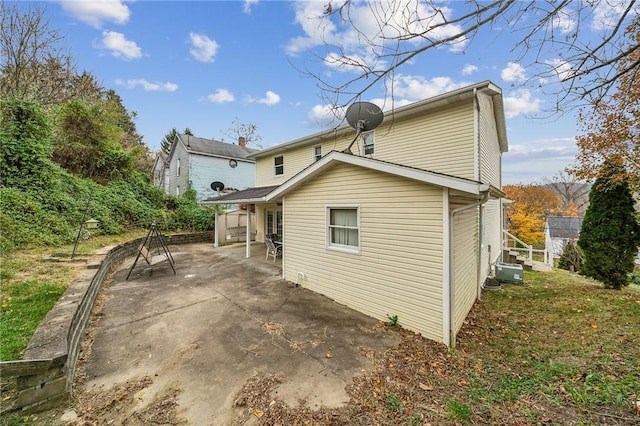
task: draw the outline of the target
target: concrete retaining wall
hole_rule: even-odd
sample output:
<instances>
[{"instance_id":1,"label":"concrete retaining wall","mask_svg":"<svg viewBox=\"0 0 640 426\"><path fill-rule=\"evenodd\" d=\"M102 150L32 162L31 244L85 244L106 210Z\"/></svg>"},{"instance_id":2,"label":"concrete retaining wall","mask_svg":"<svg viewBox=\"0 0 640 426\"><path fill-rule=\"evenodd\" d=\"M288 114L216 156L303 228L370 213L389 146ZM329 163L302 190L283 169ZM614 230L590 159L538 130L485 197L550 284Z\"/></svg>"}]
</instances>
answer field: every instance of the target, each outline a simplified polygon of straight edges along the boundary
<instances>
[{"instance_id":1,"label":"concrete retaining wall","mask_svg":"<svg viewBox=\"0 0 640 426\"><path fill-rule=\"evenodd\" d=\"M105 256L99 268L85 271L82 276L71 283L63 295L38 327L24 353L22 360L15 362L0 363L1 374L6 377L12 375L17 377L18 399L10 411L20 411L25 414L47 410L69 400L81 345L96 298L106 277L122 262L129 257L136 256L145 238L140 238L114 247ZM166 236L166 244L171 245L208 242L213 242L213 231L193 234L178 234Z\"/></svg>"}]
</instances>

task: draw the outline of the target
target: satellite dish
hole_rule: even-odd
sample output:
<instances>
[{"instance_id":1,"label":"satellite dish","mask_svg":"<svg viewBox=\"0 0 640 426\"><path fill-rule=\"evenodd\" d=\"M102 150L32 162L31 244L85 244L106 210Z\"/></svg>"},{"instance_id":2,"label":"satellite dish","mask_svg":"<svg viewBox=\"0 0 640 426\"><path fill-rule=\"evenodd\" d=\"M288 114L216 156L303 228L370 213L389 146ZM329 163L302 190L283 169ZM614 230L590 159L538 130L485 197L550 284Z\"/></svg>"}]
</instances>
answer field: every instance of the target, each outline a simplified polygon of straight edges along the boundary
<instances>
[{"instance_id":1,"label":"satellite dish","mask_svg":"<svg viewBox=\"0 0 640 426\"><path fill-rule=\"evenodd\" d=\"M224 183L217 181L213 181L210 186L212 190L216 191L217 192L222 191L225 187Z\"/></svg>"},{"instance_id":2,"label":"satellite dish","mask_svg":"<svg viewBox=\"0 0 640 426\"><path fill-rule=\"evenodd\" d=\"M379 106L369 102L356 102L347 109L345 117L349 125L360 132L364 132L372 130L379 126L383 122L384 115Z\"/></svg>"},{"instance_id":3,"label":"satellite dish","mask_svg":"<svg viewBox=\"0 0 640 426\"><path fill-rule=\"evenodd\" d=\"M382 110L375 104L368 102L357 102L348 107L345 117L350 126L356 129L356 136L347 148L342 152L348 154L352 154L351 148L361 133L373 130L382 123L384 116Z\"/></svg>"}]
</instances>

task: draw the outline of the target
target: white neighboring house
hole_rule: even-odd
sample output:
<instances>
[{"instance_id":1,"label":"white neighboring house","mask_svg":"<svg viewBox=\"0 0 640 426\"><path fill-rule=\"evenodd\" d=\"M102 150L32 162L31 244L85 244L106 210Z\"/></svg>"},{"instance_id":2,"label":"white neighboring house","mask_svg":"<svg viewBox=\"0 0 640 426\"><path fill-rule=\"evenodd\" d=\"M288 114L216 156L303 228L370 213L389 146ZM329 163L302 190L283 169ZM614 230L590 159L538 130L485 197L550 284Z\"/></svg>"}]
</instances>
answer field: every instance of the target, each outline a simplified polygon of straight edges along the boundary
<instances>
[{"instance_id":1,"label":"white neighboring house","mask_svg":"<svg viewBox=\"0 0 640 426\"><path fill-rule=\"evenodd\" d=\"M247 157L258 150L246 147L245 138L239 138L238 144L227 143L183 134L179 134L165 159L159 154L154 165L153 171L154 183L167 193L178 196L183 195L190 185L196 192L197 201L201 202L210 199L217 198L220 194L211 187L213 182L223 182L226 192L248 188L255 185L255 160Z\"/></svg>"},{"instance_id":2,"label":"white neighboring house","mask_svg":"<svg viewBox=\"0 0 640 426\"><path fill-rule=\"evenodd\" d=\"M545 245L550 255L552 265L554 260L560 258L567 243L571 240L577 241L580 231L582 225L583 217L552 216L548 216L545 226Z\"/></svg>"},{"instance_id":3,"label":"white neighboring house","mask_svg":"<svg viewBox=\"0 0 640 426\"><path fill-rule=\"evenodd\" d=\"M168 193L169 188L168 187L169 178L168 176L169 170L168 157L166 153L159 152L156 157L152 168L152 172L153 184L163 190L163 192Z\"/></svg>"}]
</instances>

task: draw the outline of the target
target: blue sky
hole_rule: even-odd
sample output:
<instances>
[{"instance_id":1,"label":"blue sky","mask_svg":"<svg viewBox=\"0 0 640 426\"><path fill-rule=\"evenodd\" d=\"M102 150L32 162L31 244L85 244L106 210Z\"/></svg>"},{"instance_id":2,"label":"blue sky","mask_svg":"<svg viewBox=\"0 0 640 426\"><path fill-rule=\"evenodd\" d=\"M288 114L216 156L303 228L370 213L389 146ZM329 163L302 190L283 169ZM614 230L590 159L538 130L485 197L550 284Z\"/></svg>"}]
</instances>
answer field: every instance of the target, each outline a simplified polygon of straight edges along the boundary
<instances>
[{"instance_id":1,"label":"blue sky","mask_svg":"<svg viewBox=\"0 0 640 426\"><path fill-rule=\"evenodd\" d=\"M324 57L316 18L327 2L241 1L63 1L40 2L50 19L50 26L59 30L66 38L70 53L77 62L78 70L90 71L104 87L115 89L121 96L126 107L138 114L136 125L146 145L158 151L162 137L174 127L181 131L188 126L196 136L232 141L225 133L236 118L242 123L256 123L264 148L327 129L327 109L316 80L300 70L310 69L330 82L341 82L354 76L352 72L334 69L319 59ZM397 75L395 103L401 105L480 81L491 80L503 89L507 119L509 151L503 158L503 183L528 183L552 176L571 163L577 152L575 137L578 131L574 111L552 119L540 118L552 100L534 89L520 86L528 76L512 51L518 36L507 30L493 30L478 35L463 52L445 48L427 52L400 69ZM323 27L323 36L356 51L347 28L337 26ZM385 96L384 87L376 86L362 100L381 102ZM464 2L451 2L450 7L459 7Z\"/></svg>"}]
</instances>

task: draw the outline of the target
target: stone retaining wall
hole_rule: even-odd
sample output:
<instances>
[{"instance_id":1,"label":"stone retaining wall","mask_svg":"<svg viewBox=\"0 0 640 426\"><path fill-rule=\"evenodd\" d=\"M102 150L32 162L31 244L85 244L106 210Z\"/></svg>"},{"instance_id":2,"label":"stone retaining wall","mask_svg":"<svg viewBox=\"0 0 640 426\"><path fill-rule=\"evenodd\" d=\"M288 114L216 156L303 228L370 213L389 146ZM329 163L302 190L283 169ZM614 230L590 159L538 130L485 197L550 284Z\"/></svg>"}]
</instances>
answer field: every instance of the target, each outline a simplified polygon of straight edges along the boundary
<instances>
[{"instance_id":1,"label":"stone retaining wall","mask_svg":"<svg viewBox=\"0 0 640 426\"><path fill-rule=\"evenodd\" d=\"M140 238L116 246L107 253L98 269L87 270L70 285L36 330L26 349L20 362L0 363L3 376L13 375L17 377L18 398L11 411L20 411L25 414L47 410L69 400L81 345L96 298L106 277L121 263L129 257L136 256L145 238ZM213 231L193 234L178 234L166 236L166 244L171 245L208 242L213 242L214 236Z\"/></svg>"}]
</instances>

